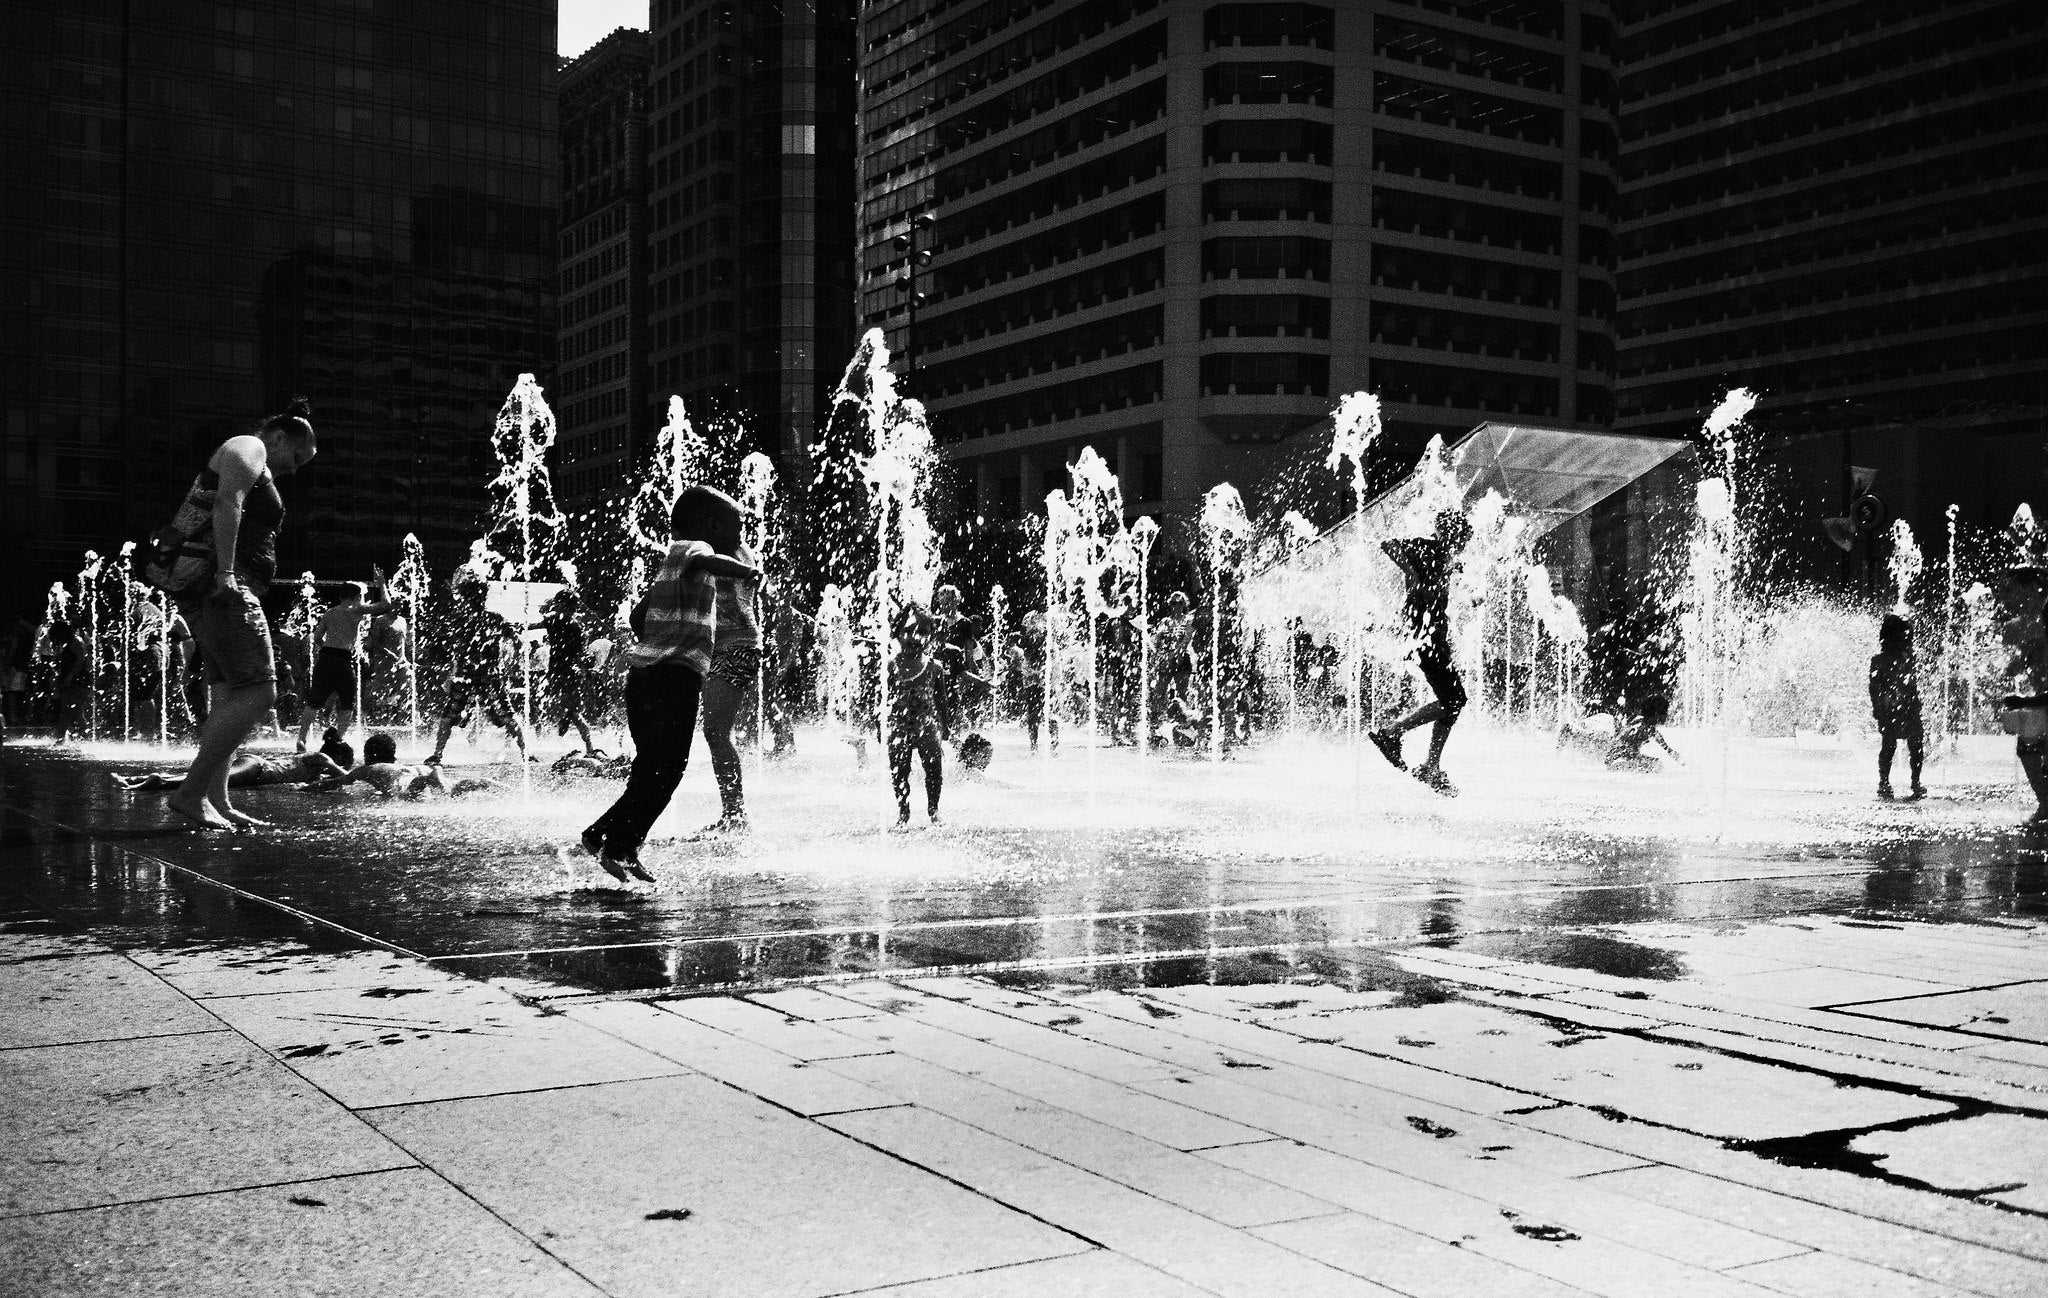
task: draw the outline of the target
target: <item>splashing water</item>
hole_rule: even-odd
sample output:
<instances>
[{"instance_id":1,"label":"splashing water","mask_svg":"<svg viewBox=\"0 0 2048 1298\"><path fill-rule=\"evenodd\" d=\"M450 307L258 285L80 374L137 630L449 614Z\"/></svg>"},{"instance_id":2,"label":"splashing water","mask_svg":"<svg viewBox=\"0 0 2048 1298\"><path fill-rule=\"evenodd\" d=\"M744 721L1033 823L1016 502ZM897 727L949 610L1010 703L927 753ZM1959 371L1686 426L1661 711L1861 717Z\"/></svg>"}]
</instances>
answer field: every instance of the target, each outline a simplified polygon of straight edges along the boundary
<instances>
[{"instance_id":1,"label":"splashing water","mask_svg":"<svg viewBox=\"0 0 2048 1298\"><path fill-rule=\"evenodd\" d=\"M1891 528L1891 549L1887 561L1887 572L1895 595L1891 611L1904 617L1912 612L1909 599L1912 584L1920 575L1924 567L1923 556L1909 523L1903 518L1894 521Z\"/></svg>"},{"instance_id":2,"label":"splashing water","mask_svg":"<svg viewBox=\"0 0 2048 1298\"><path fill-rule=\"evenodd\" d=\"M739 500L743 511L743 540L765 573L773 541L774 504L776 475L773 463L766 455L756 452L748 455L741 464ZM774 673L773 661L764 661L755 674L755 748L757 763L765 765L767 750L764 734L768 716L768 681ZM765 581L754 585L752 614L756 628L764 627L762 600ZM775 638L763 635L757 640L760 648L773 652Z\"/></svg>"},{"instance_id":3,"label":"splashing water","mask_svg":"<svg viewBox=\"0 0 2048 1298\"><path fill-rule=\"evenodd\" d=\"M1225 578L1241 565L1250 527L1240 492L1229 483L1220 483L1205 493L1200 519L1204 553L1211 578L1210 643L1210 742L1212 760L1222 760L1226 724L1221 691L1222 624L1225 619Z\"/></svg>"},{"instance_id":4,"label":"splashing water","mask_svg":"<svg viewBox=\"0 0 2048 1298\"><path fill-rule=\"evenodd\" d=\"M404 646L407 680L410 733L416 740L420 731L418 684L418 648L421 622L431 584L422 543L414 534L409 533L403 538L400 561L387 584L388 594L401 605L406 623Z\"/></svg>"}]
</instances>

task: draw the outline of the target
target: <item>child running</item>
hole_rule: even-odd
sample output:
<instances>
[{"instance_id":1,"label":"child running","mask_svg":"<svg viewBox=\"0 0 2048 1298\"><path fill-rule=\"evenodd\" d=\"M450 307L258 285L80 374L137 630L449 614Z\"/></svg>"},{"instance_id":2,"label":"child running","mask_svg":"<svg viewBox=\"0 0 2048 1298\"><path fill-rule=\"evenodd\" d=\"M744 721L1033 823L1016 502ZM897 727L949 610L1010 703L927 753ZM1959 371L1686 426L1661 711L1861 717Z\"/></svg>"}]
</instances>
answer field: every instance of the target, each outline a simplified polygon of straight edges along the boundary
<instances>
[{"instance_id":1,"label":"child running","mask_svg":"<svg viewBox=\"0 0 2048 1298\"><path fill-rule=\"evenodd\" d=\"M1433 726L1427 759L1411 773L1429 788L1445 796L1456 796L1457 790L1441 769L1440 760L1452 729L1467 703L1468 696L1453 663L1449 632L1448 602L1450 583L1472 530L1462 513L1447 509L1436 516L1433 536L1389 539L1381 547L1400 569L1408 587L1403 611L1415 644L1412 655L1435 698L1389 726L1369 732L1368 738L1397 770L1408 770L1402 754L1401 735L1424 724Z\"/></svg>"},{"instance_id":2,"label":"child running","mask_svg":"<svg viewBox=\"0 0 2048 1298\"><path fill-rule=\"evenodd\" d=\"M444 685L440 720L434 752L426 760L427 766L440 765L453 730L468 723L474 710L480 705L487 720L511 735L523 760L527 753L527 736L507 690L505 658L516 637L509 622L486 608L487 580L472 568L457 571L451 586L456 603L454 640L449 675Z\"/></svg>"},{"instance_id":3,"label":"child running","mask_svg":"<svg viewBox=\"0 0 2048 1298\"><path fill-rule=\"evenodd\" d=\"M1895 797L1890 778L1896 747L1902 738L1906 743L1910 769L1910 800L1924 798L1926 791L1922 785L1923 753L1922 703L1920 698L1910 622L1899 614L1887 614L1880 623L1880 652L1871 658L1869 668L1869 690L1874 717L1880 734L1878 798L1890 801Z\"/></svg>"},{"instance_id":4,"label":"child running","mask_svg":"<svg viewBox=\"0 0 2048 1298\"><path fill-rule=\"evenodd\" d=\"M898 614L890 676L891 689L888 744L891 778L899 813L898 827L907 827L910 822L910 772L913 752L921 759L929 821L936 826L940 821L939 809L944 777L944 753L935 690L939 670L929 655L926 642L928 616L913 606Z\"/></svg>"},{"instance_id":5,"label":"child running","mask_svg":"<svg viewBox=\"0 0 2048 1298\"><path fill-rule=\"evenodd\" d=\"M636 749L626 788L612 806L582 832L581 842L606 872L622 882L630 877L652 882L637 853L647 834L673 797L687 765L705 678L710 669L714 644L718 577L758 578L757 568L714 551L714 537L738 538L739 505L722 492L700 485L682 491L671 510L672 546L645 595L634 608L629 622L637 641L628 652L630 666L625 689L628 727Z\"/></svg>"}]
</instances>

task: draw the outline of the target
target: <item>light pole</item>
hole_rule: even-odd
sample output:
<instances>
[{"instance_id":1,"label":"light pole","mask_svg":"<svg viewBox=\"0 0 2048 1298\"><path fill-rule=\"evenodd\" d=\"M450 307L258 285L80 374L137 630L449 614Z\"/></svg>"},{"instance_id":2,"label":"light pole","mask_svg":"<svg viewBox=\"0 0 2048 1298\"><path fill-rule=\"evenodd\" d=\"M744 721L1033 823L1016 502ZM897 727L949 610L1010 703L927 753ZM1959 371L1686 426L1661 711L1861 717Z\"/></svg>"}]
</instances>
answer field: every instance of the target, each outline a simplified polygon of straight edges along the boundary
<instances>
[{"instance_id":1,"label":"light pole","mask_svg":"<svg viewBox=\"0 0 2048 1298\"><path fill-rule=\"evenodd\" d=\"M912 218L905 233L894 236L894 247L903 258L896 268L895 281L904 292L907 315L904 352L906 377L916 369L915 330L918 307L926 301L926 295L917 289L917 277L920 270L929 265L933 254L929 247L919 246L928 239L936 219L932 212L923 212Z\"/></svg>"}]
</instances>

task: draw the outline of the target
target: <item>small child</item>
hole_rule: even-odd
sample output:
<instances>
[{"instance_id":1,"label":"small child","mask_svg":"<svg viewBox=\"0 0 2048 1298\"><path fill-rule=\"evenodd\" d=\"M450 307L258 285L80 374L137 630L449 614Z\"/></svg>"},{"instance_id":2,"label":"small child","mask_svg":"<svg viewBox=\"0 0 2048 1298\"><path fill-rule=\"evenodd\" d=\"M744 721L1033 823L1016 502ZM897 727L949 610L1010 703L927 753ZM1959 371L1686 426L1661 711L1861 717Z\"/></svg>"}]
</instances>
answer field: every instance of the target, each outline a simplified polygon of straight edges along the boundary
<instances>
[{"instance_id":1,"label":"small child","mask_svg":"<svg viewBox=\"0 0 2048 1298\"><path fill-rule=\"evenodd\" d=\"M507 621L487 608L488 582L479 572L464 568L452 580L456 626L449 673L443 687L435 749L425 764L440 765L453 730L468 724L474 710L480 707L486 720L512 737L523 760L527 751L527 735L509 694L506 658L517 642L515 631Z\"/></svg>"},{"instance_id":2,"label":"small child","mask_svg":"<svg viewBox=\"0 0 2048 1298\"><path fill-rule=\"evenodd\" d=\"M323 752L297 754L290 757L267 757L244 750L233 755L227 782L230 788L245 788L287 784L312 785L338 777L345 777L348 773ZM110 775L116 785L130 792L171 790L180 787L186 772L151 772L133 776Z\"/></svg>"},{"instance_id":3,"label":"small child","mask_svg":"<svg viewBox=\"0 0 2048 1298\"><path fill-rule=\"evenodd\" d=\"M1870 659L1869 688L1874 717L1880 733L1878 798L1890 801L1894 796L1889 776L1898 740L1906 740L1911 774L1910 799L1926 796L1921 780L1923 761L1923 734L1922 711L1909 621L1899 614L1887 614L1880 626L1880 652Z\"/></svg>"},{"instance_id":4,"label":"small child","mask_svg":"<svg viewBox=\"0 0 2048 1298\"><path fill-rule=\"evenodd\" d=\"M338 727L328 727L324 732L321 746L317 751L326 756L338 766L345 770L355 765L355 753L353 747L344 740Z\"/></svg>"},{"instance_id":5,"label":"small child","mask_svg":"<svg viewBox=\"0 0 2048 1298\"><path fill-rule=\"evenodd\" d=\"M1605 765L1611 770L1656 771L1659 766L1658 759L1641 751L1647 744L1654 742L1674 760L1683 761L1661 732L1661 728L1669 719L1669 702L1664 696L1652 696L1643 700L1635 715L1622 721L1604 755Z\"/></svg>"},{"instance_id":6,"label":"small child","mask_svg":"<svg viewBox=\"0 0 2048 1298\"><path fill-rule=\"evenodd\" d=\"M899 812L898 826L910 824L910 774L912 753L916 753L922 762L929 820L937 825L944 774L944 756L935 690L939 670L927 653L923 612L911 607L898 616L890 675L891 689L888 747L892 783Z\"/></svg>"},{"instance_id":7,"label":"small child","mask_svg":"<svg viewBox=\"0 0 2048 1298\"><path fill-rule=\"evenodd\" d=\"M52 691L58 742L63 743L82 734L85 729L91 685L86 654L72 624L57 620L50 625L47 640L56 673Z\"/></svg>"}]
</instances>

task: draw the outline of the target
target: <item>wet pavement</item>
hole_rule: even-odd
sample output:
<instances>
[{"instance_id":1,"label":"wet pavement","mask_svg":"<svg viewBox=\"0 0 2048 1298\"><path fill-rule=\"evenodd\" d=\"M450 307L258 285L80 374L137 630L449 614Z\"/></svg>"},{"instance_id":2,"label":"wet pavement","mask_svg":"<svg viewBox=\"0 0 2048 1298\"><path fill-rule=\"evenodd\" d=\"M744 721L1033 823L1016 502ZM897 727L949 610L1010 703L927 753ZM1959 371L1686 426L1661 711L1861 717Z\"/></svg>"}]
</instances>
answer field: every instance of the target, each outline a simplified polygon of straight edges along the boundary
<instances>
[{"instance_id":1,"label":"wet pavement","mask_svg":"<svg viewBox=\"0 0 2048 1298\"><path fill-rule=\"evenodd\" d=\"M278 825L259 836L186 832L162 809L162 795L121 793L105 776L154 766L146 749L66 752L15 744L0 759L0 830L10 848L7 884L62 912L171 941L297 931L306 921L541 997L746 989L892 972L1018 972L1083 969L1100 986L1259 981L1335 954L1418 942L1655 979L1681 968L1671 955L1583 930L1666 919L1700 923L1813 913L1968 918L2039 915L2048 904L2048 835L2027 827L2007 740L1976 738L1928 773L1935 794L1923 803L1880 803L1869 795L1868 754L1826 742L1746 741L1722 757L1711 736L1677 736L1693 764L1649 775L1615 773L1555 751L1539 735L1477 731L1457 737L1462 797L1443 800L1381 763L1325 739L1282 739L1216 763L1186 753L1141 758L1126 748L1033 755L1006 735L986 776L950 780L943 824L896 832L879 770L858 768L847 744L807 732L799 757L748 769L755 833L741 840L691 838L717 811L706 773L694 770L644 853L658 884L621 888L567 845L620 785L476 764L506 787L452 801L252 789L243 805Z\"/></svg>"},{"instance_id":2,"label":"wet pavement","mask_svg":"<svg viewBox=\"0 0 2048 1298\"><path fill-rule=\"evenodd\" d=\"M171 828L156 796L120 794L105 777L134 754L0 749L0 1145L0 1286L43 1295L213 1292L258 1285L307 1293L529 1294L1264 1295L2034 1295L2048 1290L2048 941L2042 837L2023 827L2009 751L1987 740L1930 770L1928 802L1883 805L1864 790L1865 755L1824 744L1765 743L1645 778L1570 762L1534 737L1473 733L1455 802L1329 745L1290 741L1222 763L1001 749L988 778L948 788L946 825L887 833L880 782L813 734L802 757L753 776L757 833L740 843L690 840L713 802L696 772L646 855L659 884L622 889L563 846L617 785L528 781L499 793L431 804L256 790L242 804L281 823L265 834L217 838Z\"/></svg>"}]
</instances>

